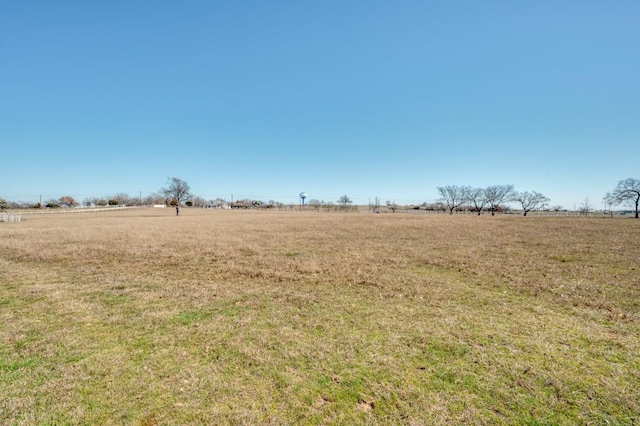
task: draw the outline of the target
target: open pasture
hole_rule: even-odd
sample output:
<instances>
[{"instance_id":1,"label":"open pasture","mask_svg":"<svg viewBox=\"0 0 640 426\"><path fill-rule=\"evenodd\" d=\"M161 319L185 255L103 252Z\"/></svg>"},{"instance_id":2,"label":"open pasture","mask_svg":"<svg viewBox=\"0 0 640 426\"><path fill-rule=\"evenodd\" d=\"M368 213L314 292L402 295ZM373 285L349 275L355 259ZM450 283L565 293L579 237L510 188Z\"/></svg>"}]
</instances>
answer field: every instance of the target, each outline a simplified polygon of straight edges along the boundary
<instances>
[{"instance_id":1,"label":"open pasture","mask_svg":"<svg viewBox=\"0 0 640 426\"><path fill-rule=\"evenodd\" d=\"M640 416L640 221L630 219L556 218L344 213L254 212L183 209L179 218L169 209L138 210L71 215L23 216L21 223L0 224L0 424L280 424L639 424Z\"/></svg>"}]
</instances>

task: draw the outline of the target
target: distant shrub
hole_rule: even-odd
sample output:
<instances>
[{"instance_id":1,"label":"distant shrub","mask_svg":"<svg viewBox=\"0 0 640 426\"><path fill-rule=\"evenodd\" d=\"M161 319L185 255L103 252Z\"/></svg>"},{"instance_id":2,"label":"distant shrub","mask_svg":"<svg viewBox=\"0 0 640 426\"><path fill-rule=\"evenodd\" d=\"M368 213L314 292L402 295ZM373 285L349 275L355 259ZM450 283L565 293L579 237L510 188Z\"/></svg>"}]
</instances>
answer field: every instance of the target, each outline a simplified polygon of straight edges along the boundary
<instances>
[{"instance_id":1,"label":"distant shrub","mask_svg":"<svg viewBox=\"0 0 640 426\"><path fill-rule=\"evenodd\" d=\"M58 203L66 207L74 207L78 205L77 201L72 197L68 195L64 196L63 196L58 199Z\"/></svg>"}]
</instances>

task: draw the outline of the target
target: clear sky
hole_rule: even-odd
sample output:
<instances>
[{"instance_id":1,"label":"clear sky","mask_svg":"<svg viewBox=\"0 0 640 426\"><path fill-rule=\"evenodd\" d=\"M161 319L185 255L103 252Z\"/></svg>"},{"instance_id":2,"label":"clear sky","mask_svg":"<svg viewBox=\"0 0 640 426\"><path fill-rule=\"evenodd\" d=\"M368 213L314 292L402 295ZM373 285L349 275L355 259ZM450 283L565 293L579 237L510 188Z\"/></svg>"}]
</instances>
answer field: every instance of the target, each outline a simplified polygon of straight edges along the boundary
<instances>
[{"instance_id":1,"label":"clear sky","mask_svg":"<svg viewBox=\"0 0 640 426\"><path fill-rule=\"evenodd\" d=\"M344 193L360 204L374 197L408 204L437 199L436 187L450 184L481 186L510 183L520 190L538 190L551 198L551 204L572 208L587 197L595 207L601 207L601 198L621 179L640 176L640 0L432 1L330 1L18 1L0 0L0 196L12 201L35 201L69 194L78 199L124 192L144 195L158 190L171 175L187 181L195 194L208 198L251 198L291 202L303 190L312 198L334 202Z\"/></svg>"}]
</instances>

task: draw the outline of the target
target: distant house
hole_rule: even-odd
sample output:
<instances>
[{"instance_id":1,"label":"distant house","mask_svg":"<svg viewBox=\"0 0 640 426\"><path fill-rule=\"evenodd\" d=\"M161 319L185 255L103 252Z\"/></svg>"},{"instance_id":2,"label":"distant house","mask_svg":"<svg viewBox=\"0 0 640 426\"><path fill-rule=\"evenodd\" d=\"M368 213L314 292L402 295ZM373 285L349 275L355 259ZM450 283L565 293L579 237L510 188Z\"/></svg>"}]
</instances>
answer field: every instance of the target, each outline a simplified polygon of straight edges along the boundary
<instances>
[{"instance_id":1,"label":"distant house","mask_svg":"<svg viewBox=\"0 0 640 426\"><path fill-rule=\"evenodd\" d=\"M221 204L213 202L212 203L211 201L204 204L203 205L204 208L208 208L215 209L213 208L224 209L229 209L231 208L229 204L227 203L226 202Z\"/></svg>"},{"instance_id":2,"label":"distant house","mask_svg":"<svg viewBox=\"0 0 640 426\"><path fill-rule=\"evenodd\" d=\"M232 209L247 209L251 207L252 205L250 201L245 200L242 200L231 203L229 206Z\"/></svg>"}]
</instances>

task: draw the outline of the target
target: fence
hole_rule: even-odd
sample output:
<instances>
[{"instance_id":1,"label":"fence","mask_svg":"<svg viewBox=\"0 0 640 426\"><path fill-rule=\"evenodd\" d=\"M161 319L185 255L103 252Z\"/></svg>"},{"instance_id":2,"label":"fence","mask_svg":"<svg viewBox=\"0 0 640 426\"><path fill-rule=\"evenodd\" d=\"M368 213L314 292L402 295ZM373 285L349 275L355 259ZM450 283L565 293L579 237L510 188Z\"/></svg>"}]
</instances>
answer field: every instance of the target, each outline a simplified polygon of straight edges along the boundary
<instances>
[{"instance_id":1,"label":"fence","mask_svg":"<svg viewBox=\"0 0 640 426\"><path fill-rule=\"evenodd\" d=\"M12 214L0 213L0 222L20 222L21 220L21 215L17 214Z\"/></svg>"},{"instance_id":2,"label":"fence","mask_svg":"<svg viewBox=\"0 0 640 426\"><path fill-rule=\"evenodd\" d=\"M30 215L53 214L87 213L88 212L99 212L119 210L124 210L140 208L145 208L148 206L114 206L110 207L101 207L97 208L93 207L87 208L52 208L34 209L30 209L20 210L20 214Z\"/></svg>"}]
</instances>

